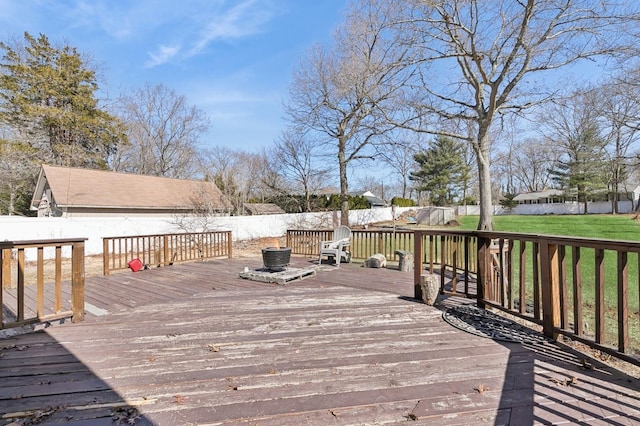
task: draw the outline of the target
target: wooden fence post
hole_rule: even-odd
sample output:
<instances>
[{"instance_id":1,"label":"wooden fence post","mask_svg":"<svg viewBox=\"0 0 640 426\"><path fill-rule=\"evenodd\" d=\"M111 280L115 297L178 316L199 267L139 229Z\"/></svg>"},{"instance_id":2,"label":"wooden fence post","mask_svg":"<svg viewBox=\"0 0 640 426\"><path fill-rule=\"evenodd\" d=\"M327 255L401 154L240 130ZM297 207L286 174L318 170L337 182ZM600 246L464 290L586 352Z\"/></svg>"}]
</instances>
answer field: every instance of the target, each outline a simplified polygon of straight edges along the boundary
<instances>
[{"instance_id":1,"label":"wooden fence post","mask_svg":"<svg viewBox=\"0 0 640 426\"><path fill-rule=\"evenodd\" d=\"M560 325L561 314L560 303L560 278L558 260L558 246L547 240L540 240L539 246L540 250L540 271L542 298L543 328L543 332L546 336L555 340L559 336L556 330Z\"/></svg>"},{"instance_id":2,"label":"wooden fence post","mask_svg":"<svg viewBox=\"0 0 640 426\"><path fill-rule=\"evenodd\" d=\"M11 259L12 249L2 249L2 273L0 281L0 287L10 287L11 283Z\"/></svg>"},{"instance_id":3,"label":"wooden fence post","mask_svg":"<svg viewBox=\"0 0 640 426\"><path fill-rule=\"evenodd\" d=\"M477 267L478 271L477 278L477 306L482 309L486 309L485 297L487 288L492 281L492 271L491 266L492 262L491 245L492 240L489 237L477 236L477 260L478 264Z\"/></svg>"},{"instance_id":4,"label":"wooden fence post","mask_svg":"<svg viewBox=\"0 0 640 426\"><path fill-rule=\"evenodd\" d=\"M227 234L228 253L228 258L232 258L232 246L233 248L232 239L232 231L228 231Z\"/></svg>"},{"instance_id":5,"label":"wooden fence post","mask_svg":"<svg viewBox=\"0 0 640 426\"><path fill-rule=\"evenodd\" d=\"M110 264L109 257L109 238L103 238L103 275L105 276L109 275L110 269L109 262Z\"/></svg>"},{"instance_id":6,"label":"wooden fence post","mask_svg":"<svg viewBox=\"0 0 640 426\"><path fill-rule=\"evenodd\" d=\"M77 242L72 244L72 293L71 297L72 319L73 324L84 320L84 307L85 299L84 295L85 289L84 253L84 242Z\"/></svg>"}]
</instances>

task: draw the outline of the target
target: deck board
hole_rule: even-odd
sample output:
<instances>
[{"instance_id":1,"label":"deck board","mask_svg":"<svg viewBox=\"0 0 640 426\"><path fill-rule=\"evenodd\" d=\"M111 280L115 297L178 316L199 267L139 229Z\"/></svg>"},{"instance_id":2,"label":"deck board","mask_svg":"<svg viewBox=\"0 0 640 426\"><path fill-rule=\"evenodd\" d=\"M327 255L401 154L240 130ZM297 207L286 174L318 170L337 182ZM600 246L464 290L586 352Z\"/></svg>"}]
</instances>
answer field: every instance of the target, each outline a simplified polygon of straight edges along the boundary
<instances>
[{"instance_id":1,"label":"deck board","mask_svg":"<svg viewBox=\"0 0 640 426\"><path fill-rule=\"evenodd\" d=\"M499 342L469 334L450 326L442 318L441 311L413 300L413 274L389 269L369 269L346 263L333 270L319 270L316 276L280 285L242 279L238 276L245 266L259 267L257 259L227 259L86 279L87 301L110 313L98 317L88 312L83 323L57 325L36 332L0 340L0 424L44 414L44 423L87 424L111 424L115 417L125 418L131 406L140 412L134 424L177 425L189 424L330 425L392 424L401 423L451 425L474 424L525 424L581 421L588 423L632 424L640 421L640 387L637 380L591 360L596 370L581 369L581 355L554 343L531 345ZM296 267L311 264L308 259L295 258Z\"/></svg>"}]
</instances>

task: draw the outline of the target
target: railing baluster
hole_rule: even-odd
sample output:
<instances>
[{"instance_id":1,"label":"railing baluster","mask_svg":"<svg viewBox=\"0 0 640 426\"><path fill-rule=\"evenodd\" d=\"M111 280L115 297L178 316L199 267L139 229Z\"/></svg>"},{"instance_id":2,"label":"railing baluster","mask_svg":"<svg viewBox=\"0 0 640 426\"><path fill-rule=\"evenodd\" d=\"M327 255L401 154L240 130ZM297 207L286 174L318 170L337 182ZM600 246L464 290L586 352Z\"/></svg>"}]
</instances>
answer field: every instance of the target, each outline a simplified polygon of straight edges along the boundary
<instances>
[{"instance_id":1,"label":"railing baluster","mask_svg":"<svg viewBox=\"0 0 640 426\"><path fill-rule=\"evenodd\" d=\"M38 319L44 317L44 251L43 247L38 247L37 250L36 278L37 287L36 298L37 309L36 310Z\"/></svg>"},{"instance_id":2,"label":"railing baluster","mask_svg":"<svg viewBox=\"0 0 640 426\"><path fill-rule=\"evenodd\" d=\"M520 253L519 276L519 311L522 315L526 313L526 268L527 260L526 256L527 252L526 253L527 242L524 240L520 240Z\"/></svg>"},{"instance_id":3,"label":"railing baluster","mask_svg":"<svg viewBox=\"0 0 640 426\"><path fill-rule=\"evenodd\" d=\"M533 246L533 260L532 264L533 282L533 296L534 314L534 318L541 320L541 309L540 294L541 292L539 274L539 261L540 263L539 255L540 257L539 243L534 241Z\"/></svg>"},{"instance_id":4,"label":"railing baluster","mask_svg":"<svg viewBox=\"0 0 640 426\"><path fill-rule=\"evenodd\" d=\"M558 249L558 260L560 291L559 295L560 297L561 315L560 322L560 326L563 330L568 328L568 294L567 287L566 264L566 247L562 244Z\"/></svg>"},{"instance_id":5,"label":"railing baluster","mask_svg":"<svg viewBox=\"0 0 640 426\"><path fill-rule=\"evenodd\" d=\"M604 343L605 339L605 316L604 299L605 301L604 292L605 288L604 283L604 250L599 248L595 250L595 321L596 335L595 337L596 343Z\"/></svg>"},{"instance_id":6,"label":"railing baluster","mask_svg":"<svg viewBox=\"0 0 640 426\"><path fill-rule=\"evenodd\" d=\"M582 310L582 283L581 260L581 251L579 246L572 246L572 262L573 284L574 322L574 333L579 336L582 336L584 332L584 328Z\"/></svg>"},{"instance_id":7,"label":"railing baluster","mask_svg":"<svg viewBox=\"0 0 640 426\"><path fill-rule=\"evenodd\" d=\"M55 249L55 308L54 306L55 313L59 313L62 309L62 245L57 245Z\"/></svg>"},{"instance_id":8,"label":"railing baluster","mask_svg":"<svg viewBox=\"0 0 640 426\"><path fill-rule=\"evenodd\" d=\"M618 258L617 262L618 266L618 271L617 288L618 298L617 302L618 308L618 350L624 353L628 351L629 347L628 309L628 259L627 252L622 251L618 251Z\"/></svg>"}]
</instances>

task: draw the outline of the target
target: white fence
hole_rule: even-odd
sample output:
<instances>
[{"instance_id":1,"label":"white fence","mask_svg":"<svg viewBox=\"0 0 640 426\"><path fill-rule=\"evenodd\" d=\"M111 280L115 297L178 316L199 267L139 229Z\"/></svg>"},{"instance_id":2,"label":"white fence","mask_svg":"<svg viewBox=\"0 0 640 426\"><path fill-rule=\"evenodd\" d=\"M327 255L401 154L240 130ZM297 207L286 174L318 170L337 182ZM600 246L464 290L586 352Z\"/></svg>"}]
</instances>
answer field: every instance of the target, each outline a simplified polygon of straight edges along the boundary
<instances>
[{"instance_id":1,"label":"white fence","mask_svg":"<svg viewBox=\"0 0 640 426\"><path fill-rule=\"evenodd\" d=\"M205 225L201 219L178 218L173 216L146 218L127 217L115 218L110 217L102 218L52 218L40 217L26 218L18 216L0 216L0 240L9 241L20 241L71 238L86 238L85 255L102 254L102 238L109 237L203 231ZM339 225L340 216L338 212L284 214L276 215L216 217L206 219L206 230L231 230L234 241L268 237L279 237L286 234L286 229L333 229ZM365 210L355 210L350 212L350 225L360 225L383 221L392 220L392 208L376 208ZM408 209L406 208L397 208L396 215Z\"/></svg>"},{"instance_id":2,"label":"white fence","mask_svg":"<svg viewBox=\"0 0 640 426\"><path fill-rule=\"evenodd\" d=\"M196 219L190 221L191 228L185 228L185 219L171 216L164 217L76 218L27 218L16 216L0 216L0 240L9 241L20 241L71 238L87 238L85 249L87 255L102 254L102 238L111 237L200 231L204 229L213 230L231 230L234 241L271 237L279 237L285 234L287 229L333 229L339 225L339 212L315 213L288 214L255 216L241 216L206 218L206 227ZM500 206L494 206L494 214L581 214L584 205L576 203L519 205L510 213ZM361 225L393 219L391 208L376 208L350 211L350 225ZM610 203L589 203L589 213L611 213ZM457 206L456 215L479 215L479 206ZM624 201L620 203L620 213L632 213L632 203ZM396 208L396 216L408 210L417 210L417 208Z\"/></svg>"},{"instance_id":3,"label":"white fence","mask_svg":"<svg viewBox=\"0 0 640 426\"><path fill-rule=\"evenodd\" d=\"M584 214L584 204L575 202L567 202L565 203L533 204L522 204L518 205L510 211L499 205L493 206L493 215L500 215L515 214L520 215L540 215L555 214L559 215L566 214ZM588 202L588 214L610 214L612 211L611 202ZM479 206L473 205L467 206L456 206L456 213L458 216L471 215L479 215L480 211ZM631 213L634 211L632 201L620 201L618 204L618 213Z\"/></svg>"}]
</instances>

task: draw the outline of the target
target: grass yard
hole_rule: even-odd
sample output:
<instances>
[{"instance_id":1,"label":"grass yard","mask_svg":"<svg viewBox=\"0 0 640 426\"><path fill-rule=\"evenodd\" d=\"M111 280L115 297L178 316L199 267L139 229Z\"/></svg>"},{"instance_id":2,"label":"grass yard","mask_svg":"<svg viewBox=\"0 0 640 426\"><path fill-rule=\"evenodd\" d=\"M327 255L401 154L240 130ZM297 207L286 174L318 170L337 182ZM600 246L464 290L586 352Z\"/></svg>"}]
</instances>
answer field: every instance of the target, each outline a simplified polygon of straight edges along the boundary
<instances>
[{"instance_id":1,"label":"grass yard","mask_svg":"<svg viewBox=\"0 0 640 426\"><path fill-rule=\"evenodd\" d=\"M640 222L634 220L634 215L551 215L539 216L507 215L509 216L494 216L494 230L499 231L536 234L556 235L614 240L640 241ZM617 331L617 301L618 291L617 280L618 268L616 251L605 250L605 294L607 342L614 345ZM589 334L590 330L595 330L595 250L584 248L581 251L582 304L584 311L586 328L585 332ZM639 292L638 255L631 252L628 257L628 282L629 324L633 347L636 352L640 350ZM567 269L567 284L569 300L569 320L573 323L573 295L571 263L571 249L567 247L566 261ZM532 267L531 255L528 255L526 269L526 287L527 299L531 300L533 292ZM478 216L460 217L461 225L459 229L472 230L476 228L478 221ZM518 272L520 258L515 254L513 269ZM521 286L515 273L514 292ZM514 253L518 253L518 241L514 247ZM529 253L532 253L532 248L528 246Z\"/></svg>"},{"instance_id":2,"label":"grass yard","mask_svg":"<svg viewBox=\"0 0 640 426\"><path fill-rule=\"evenodd\" d=\"M640 241L640 222L633 219L634 215L502 215L493 217L494 230L499 231L581 237L623 240ZM476 229L479 220L478 216L464 216L460 218L461 224L460 229L469 230Z\"/></svg>"}]
</instances>

